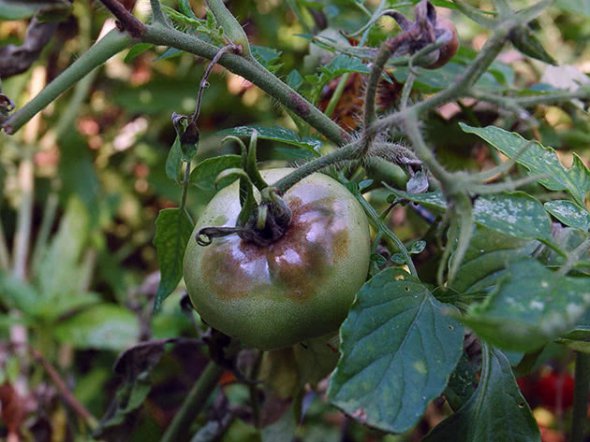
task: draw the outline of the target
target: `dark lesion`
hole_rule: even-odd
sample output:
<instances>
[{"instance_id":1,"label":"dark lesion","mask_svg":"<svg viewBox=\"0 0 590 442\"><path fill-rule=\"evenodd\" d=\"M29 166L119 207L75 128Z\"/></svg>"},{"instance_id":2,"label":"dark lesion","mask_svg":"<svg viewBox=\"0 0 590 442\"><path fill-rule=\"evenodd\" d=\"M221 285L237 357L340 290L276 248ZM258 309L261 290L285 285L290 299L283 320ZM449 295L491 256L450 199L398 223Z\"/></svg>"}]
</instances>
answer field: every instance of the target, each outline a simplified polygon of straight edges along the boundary
<instances>
[{"instance_id":1,"label":"dark lesion","mask_svg":"<svg viewBox=\"0 0 590 442\"><path fill-rule=\"evenodd\" d=\"M268 291L272 289L292 299L303 300L309 298L336 262L348 253L349 237L347 227L337 214L339 202L335 200L328 204L324 201L316 201L305 205L298 199L289 200L289 206L292 211L292 223L281 239L267 246L262 246L243 240L236 235L215 239L224 242L205 251L202 258L202 274L207 276L207 283L220 299L239 299L247 296L255 291Z\"/></svg>"}]
</instances>

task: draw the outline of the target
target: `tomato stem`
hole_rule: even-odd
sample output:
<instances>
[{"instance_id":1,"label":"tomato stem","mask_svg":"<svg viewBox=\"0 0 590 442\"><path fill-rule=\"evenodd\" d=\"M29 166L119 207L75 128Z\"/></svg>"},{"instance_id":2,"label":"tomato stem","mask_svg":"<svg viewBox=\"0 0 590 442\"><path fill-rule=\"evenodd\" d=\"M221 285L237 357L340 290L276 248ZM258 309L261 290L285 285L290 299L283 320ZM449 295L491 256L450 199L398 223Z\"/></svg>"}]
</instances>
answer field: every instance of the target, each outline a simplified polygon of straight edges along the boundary
<instances>
[{"instance_id":1,"label":"tomato stem","mask_svg":"<svg viewBox=\"0 0 590 442\"><path fill-rule=\"evenodd\" d=\"M575 373L574 400L573 406L572 421L570 440L572 442L580 442L584 441L587 423L588 403L588 397L590 390L590 354L580 352L576 352Z\"/></svg>"},{"instance_id":2,"label":"tomato stem","mask_svg":"<svg viewBox=\"0 0 590 442\"><path fill-rule=\"evenodd\" d=\"M174 442L180 440L185 440L184 436L188 434L192 423L204 408L209 397L216 387L220 378L224 371L222 367L211 361L207 365L190 391L162 438L161 442Z\"/></svg>"}]
</instances>

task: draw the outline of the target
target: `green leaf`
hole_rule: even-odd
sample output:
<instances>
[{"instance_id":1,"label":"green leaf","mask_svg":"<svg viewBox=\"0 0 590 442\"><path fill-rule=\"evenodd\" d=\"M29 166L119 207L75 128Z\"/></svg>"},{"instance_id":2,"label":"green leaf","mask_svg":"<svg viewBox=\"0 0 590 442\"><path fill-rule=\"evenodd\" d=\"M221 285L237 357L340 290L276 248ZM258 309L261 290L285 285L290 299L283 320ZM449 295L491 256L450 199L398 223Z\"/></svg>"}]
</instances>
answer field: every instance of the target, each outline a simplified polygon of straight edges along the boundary
<instances>
[{"instance_id":1,"label":"green leaf","mask_svg":"<svg viewBox=\"0 0 590 442\"><path fill-rule=\"evenodd\" d=\"M182 277L184 252L191 235L193 228L193 224L185 211L177 208L170 208L161 210L156 221L156 231L154 239L161 275L160 283L156 295L154 306L154 311L159 311L162 303L170 293L174 291Z\"/></svg>"},{"instance_id":2,"label":"green leaf","mask_svg":"<svg viewBox=\"0 0 590 442\"><path fill-rule=\"evenodd\" d=\"M70 10L71 6L68 2L61 0L33 1L26 1L26 2L14 0L0 0L0 20L20 20L30 18L41 11L57 10L66 12Z\"/></svg>"},{"instance_id":3,"label":"green leaf","mask_svg":"<svg viewBox=\"0 0 590 442\"><path fill-rule=\"evenodd\" d=\"M100 213L99 207L102 200L101 189L101 184L99 179L91 150L87 148L86 142L78 132L79 131L69 130L64 133L60 140L60 148L59 175L61 183L60 196L65 201L74 196L78 197L84 204L90 219L91 226L93 227L97 224Z\"/></svg>"},{"instance_id":4,"label":"green leaf","mask_svg":"<svg viewBox=\"0 0 590 442\"><path fill-rule=\"evenodd\" d=\"M139 334L139 327L137 319L129 310L110 304L101 304L89 308L71 317L61 321L54 329L56 339L62 343L71 345L78 349L92 349L120 351L130 346L137 341Z\"/></svg>"},{"instance_id":5,"label":"green leaf","mask_svg":"<svg viewBox=\"0 0 590 442\"><path fill-rule=\"evenodd\" d=\"M540 432L529 407L519 390L507 358L500 351L494 350L488 351L484 348L481 378L476 391L462 408L433 429L422 441L427 442L507 442L540 442Z\"/></svg>"},{"instance_id":6,"label":"green leaf","mask_svg":"<svg viewBox=\"0 0 590 442\"><path fill-rule=\"evenodd\" d=\"M166 159L165 168L166 173L167 177L177 183L179 183L179 178L180 170L182 163L182 152L180 140L177 135L174 142L169 151Z\"/></svg>"},{"instance_id":7,"label":"green leaf","mask_svg":"<svg viewBox=\"0 0 590 442\"><path fill-rule=\"evenodd\" d=\"M523 239L551 239L551 225L550 220L540 202L531 196L523 192L507 192L491 195L484 195L477 198L474 203L473 214L476 223L501 233ZM438 192L419 194L412 194L389 187L396 197L418 203L430 208L439 209L446 209L446 203L442 194Z\"/></svg>"},{"instance_id":8,"label":"green leaf","mask_svg":"<svg viewBox=\"0 0 590 442\"><path fill-rule=\"evenodd\" d=\"M13 276L4 272L0 272L0 301L7 307L15 308L28 316L32 316L36 315L38 311L38 307L41 297L35 288L28 283L20 280Z\"/></svg>"},{"instance_id":9,"label":"green leaf","mask_svg":"<svg viewBox=\"0 0 590 442\"><path fill-rule=\"evenodd\" d=\"M583 231L578 229L556 225L554 231L552 245L558 249L548 248L544 248L538 256L539 261L549 268L555 268L560 267L566 263L567 253L574 250L590 237L589 231ZM590 251L586 248L577 259L583 261L590 262ZM576 266L576 273L590 275L590 268L586 265L584 266ZM562 255L565 251L566 256ZM562 252L560 254L558 250Z\"/></svg>"},{"instance_id":10,"label":"green leaf","mask_svg":"<svg viewBox=\"0 0 590 442\"><path fill-rule=\"evenodd\" d=\"M563 224L567 226L587 231L590 229L590 214L587 210L568 200L556 200L547 202L544 204L544 208L559 221Z\"/></svg>"},{"instance_id":11,"label":"green leaf","mask_svg":"<svg viewBox=\"0 0 590 442\"><path fill-rule=\"evenodd\" d=\"M504 272L509 263L531 256L540 243L536 241L518 239L489 229L478 225L474 233L462 264L450 288L455 291L472 297L487 293L496 287L498 279Z\"/></svg>"},{"instance_id":12,"label":"green leaf","mask_svg":"<svg viewBox=\"0 0 590 442\"><path fill-rule=\"evenodd\" d=\"M281 51L277 50L273 48L255 45L251 45L250 47L253 55L257 61L265 67L271 72L275 73L279 71L282 66L281 61Z\"/></svg>"},{"instance_id":13,"label":"green leaf","mask_svg":"<svg viewBox=\"0 0 590 442\"><path fill-rule=\"evenodd\" d=\"M520 52L533 58L552 65L558 65L554 58L549 55L538 39L529 27L525 25L523 25L514 29L510 35L510 39L513 44Z\"/></svg>"},{"instance_id":14,"label":"green leaf","mask_svg":"<svg viewBox=\"0 0 590 442\"><path fill-rule=\"evenodd\" d=\"M287 75L286 80L285 79L286 84L293 88L293 89L298 90L302 85L304 81L303 77L298 70L294 69Z\"/></svg>"},{"instance_id":15,"label":"green leaf","mask_svg":"<svg viewBox=\"0 0 590 442\"><path fill-rule=\"evenodd\" d=\"M518 134L493 126L482 128L473 127L460 123L463 130L467 133L475 134L484 140L507 156L528 169L532 175L543 175L539 182L548 189L554 191L560 191L564 190L570 193L579 205L584 205L586 195L590 190L590 172L578 155L574 154L572 167L567 169L561 164L553 148L546 147L535 141L528 141Z\"/></svg>"},{"instance_id":16,"label":"green leaf","mask_svg":"<svg viewBox=\"0 0 590 442\"><path fill-rule=\"evenodd\" d=\"M558 339L558 342L566 345L575 351L579 351L585 353L590 353L590 309L587 309L574 328L565 335Z\"/></svg>"},{"instance_id":17,"label":"green leaf","mask_svg":"<svg viewBox=\"0 0 590 442\"><path fill-rule=\"evenodd\" d=\"M557 0L556 5L561 8L574 14L582 15L586 17L590 17L590 0Z\"/></svg>"},{"instance_id":18,"label":"green leaf","mask_svg":"<svg viewBox=\"0 0 590 442\"><path fill-rule=\"evenodd\" d=\"M113 435L118 429L128 434L129 427L125 428L125 424L133 421L133 416L144 406L147 396L151 390L150 373L160 361L165 352L165 340L155 340L141 343L123 352L116 361L114 368L115 373L122 378L122 383L117 389L115 397L94 433L95 437L108 440L117 440L122 438Z\"/></svg>"},{"instance_id":19,"label":"green leaf","mask_svg":"<svg viewBox=\"0 0 590 442\"><path fill-rule=\"evenodd\" d=\"M198 163L191 173L189 182L199 190L198 196L204 200L208 200L223 187L230 184L235 180L235 176L227 179L223 179L219 182L216 182L218 175L225 170L235 168L240 168L242 163L240 155L224 155L206 159Z\"/></svg>"},{"instance_id":20,"label":"green leaf","mask_svg":"<svg viewBox=\"0 0 590 442\"><path fill-rule=\"evenodd\" d=\"M43 298L50 298L56 300L64 296L70 297L85 290L81 282L85 280L85 275L88 269L82 262L82 256L87 246L89 231L89 219L87 210L78 198L69 198L65 213L59 224L59 228L48 248L42 256L38 266L37 276L35 281Z\"/></svg>"},{"instance_id":21,"label":"green leaf","mask_svg":"<svg viewBox=\"0 0 590 442\"><path fill-rule=\"evenodd\" d=\"M228 129L218 132L218 135L223 136L232 135L237 137L250 139L253 130L258 131L258 139L263 139L275 141L298 147L307 149L317 155L322 146L322 142L316 138L308 137L301 137L295 132L289 129L283 128L277 126L273 127L267 127L256 125L250 126L241 126Z\"/></svg>"},{"instance_id":22,"label":"green leaf","mask_svg":"<svg viewBox=\"0 0 590 442\"><path fill-rule=\"evenodd\" d=\"M511 264L494 292L482 303L471 307L466 315L460 320L470 327L481 337L493 345L508 350L529 352L538 348L572 329L590 306L590 285L587 278L575 278L563 276L551 271L535 260L529 259Z\"/></svg>"},{"instance_id":23,"label":"green leaf","mask_svg":"<svg viewBox=\"0 0 590 442\"><path fill-rule=\"evenodd\" d=\"M341 329L341 358L331 381L328 395L334 404L361 422L388 432L403 432L411 428L419 421L428 403L442 392L462 353L463 329L455 320L445 314L446 307L434 298L426 287L418 280L398 269L388 268L375 276L362 287L350 312Z\"/></svg>"},{"instance_id":24,"label":"green leaf","mask_svg":"<svg viewBox=\"0 0 590 442\"><path fill-rule=\"evenodd\" d=\"M135 58L149 50L153 48L154 46L153 44L149 43L138 43L131 47L130 49L125 57L124 62L127 63L131 63Z\"/></svg>"}]
</instances>

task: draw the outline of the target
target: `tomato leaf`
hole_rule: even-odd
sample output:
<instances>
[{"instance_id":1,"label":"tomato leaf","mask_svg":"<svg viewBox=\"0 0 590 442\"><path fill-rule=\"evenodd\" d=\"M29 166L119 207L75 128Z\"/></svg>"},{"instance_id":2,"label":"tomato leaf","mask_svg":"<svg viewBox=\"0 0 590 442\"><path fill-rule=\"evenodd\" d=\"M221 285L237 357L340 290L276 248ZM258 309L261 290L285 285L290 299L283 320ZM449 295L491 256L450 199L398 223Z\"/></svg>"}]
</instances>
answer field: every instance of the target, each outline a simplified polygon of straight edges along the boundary
<instances>
[{"instance_id":1,"label":"tomato leaf","mask_svg":"<svg viewBox=\"0 0 590 442\"><path fill-rule=\"evenodd\" d=\"M513 441L524 442L541 441L539 430L528 405L520 392L511 369L510 364L504 354L497 350L486 351L484 347L484 356L480 381L476 391L460 410L445 420L431 431L425 438L423 442L478 442L482 441L495 442Z\"/></svg>"},{"instance_id":2,"label":"tomato leaf","mask_svg":"<svg viewBox=\"0 0 590 442\"><path fill-rule=\"evenodd\" d=\"M180 169L182 162L182 151L179 136L176 136L174 142L169 151L166 159L165 168L166 173L167 177L177 183L179 183L179 179Z\"/></svg>"},{"instance_id":3,"label":"tomato leaf","mask_svg":"<svg viewBox=\"0 0 590 442\"><path fill-rule=\"evenodd\" d=\"M70 12L72 7L67 1L60 0L32 1L0 0L0 20L19 20L33 17L36 13L43 11L47 12L52 11L60 12L63 15Z\"/></svg>"},{"instance_id":4,"label":"tomato leaf","mask_svg":"<svg viewBox=\"0 0 590 442\"><path fill-rule=\"evenodd\" d=\"M280 127L268 127L256 125L250 126L240 126L224 130L217 133L218 135L223 136L231 135L243 138L250 138L253 130L256 130L258 134L258 139L265 139L283 143L306 149L318 156L319 154L319 150L322 146L322 142L316 138L308 137L301 137L294 131Z\"/></svg>"},{"instance_id":5,"label":"tomato leaf","mask_svg":"<svg viewBox=\"0 0 590 442\"><path fill-rule=\"evenodd\" d=\"M590 214L587 210L568 200L557 200L553 201L549 201L544 204L545 210L555 217L558 221L567 226L587 231L590 229Z\"/></svg>"},{"instance_id":6,"label":"tomato leaf","mask_svg":"<svg viewBox=\"0 0 590 442\"><path fill-rule=\"evenodd\" d=\"M510 39L512 43L520 52L533 58L552 65L558 65L554 58L549 55L537 37L527 25L523 25L514 29L511 33Z\"/></svg>"},{"instance_id":7,"label":"tomato leaf","mask_svg":"<svg viewBox=\"0 0 590 442\"><path fill-rule=\"evenodd\" d=\"M193 224L185 211L177 208L166 209L161 210L156 221L156 231L154 239L154 244L156 248L161 274L161 280L156 295L154 306L154 311L159 311L162 303L168 295L174 291L182 277L184 252L191 235L193 228Z\"/></svg>"},{"instance_id":8,"label":"tomato leaf","mask_svg":"<svg viewBox=\"0 0 590 442\"><path fill-rule=\"evenodd\" d=\"M566 169L560 162L553 148L544 146L537 142L524 139L521 135L493 126L482 128L472 127L461 123L461 128L467 133L475 134L484 140L507 156L528 169L531 175L544 175L538 182L550 190L557 191L565 190L570 193L579 205L583 206L586 194L590 191L590 172L578 155L574 153L572 168Z\"/></svg>"},{"instance_id":9,"label":"tomato leaf","mask_svg":"<svg viewBox=\"0 0 590 442\"><path fill-rule=\"evenodd\" d=\"M590 306L590 286L587 279L562 276L551 271L535 260L530 259L512 263L498 284L496 290L482 303L471 307L466 315L460 320L470 327L481 337L493 345L509 350L520 351L532 351L572 329Z\"/></svg>"},{"instance_id":10,"label":"tomato leaf","mask_svg":"<svg viewBox=\"0 0 590 442\"><path fill-rule=\"evenodd\" d=\"M130 428L125 428L125 424L133 421L133 417L145 403L147 396L151 390L150 373L160 361L165 352L166 339L140 343L126 350L120 355L115 363L114 372L122 378L122 383L116 391L116 395L100 423L93 436L102 439L115 439L112 434L119 430L129 432Z\"/></svg>"},{"instance_id":11,"label":"tomato leaf","mask_svg":"<svg viewBox=\"0 0 590 442\"><path fill-rule=\"evenodd\" d=\"M513 237L525 239L540 239L549 240L551 236L551 224L546 212L540 202L533 197L523 192L509 192L490 195L483 195L476 199L473 208L474 221L480 225ZM436 192L421 194L412 194L388 187L397 197L421 204L427 207L437 209L446 209L446 203L443 196L440 192Z\"/></svg>"},{"instance_id":12,"label":"tomato leaf","mask_svg":"<svg viewBox=\"0 0 590 442\"><path fill-rule=\"evenodd\" d=\"M69 318L59 322L54 331L56 339L60 342L71 345L76 348L83 349L122 350L132 345L137 341L139 333L139 326L136 318L128 309L112 304L101 304L89 308Z\"/></svg>"},{"instance_id":13,"label":"tomato leaf","mask_svg":"<svg viewBox=\"0 0 590 442\"><path fill-rule=\"evenodd\" d=\"M450 288L455 291L471 297L477 296L483 293L489 293L496 285L498 280L505 271L509 263L531 256L540 243L535 241L519 239L493 231L484 227L478 226L475 231L461 267Z\"/></svg>"},{"instance_id":14,"label":"tomato leaf","mask_svg":"<svg viewBox=\"0 0 590 442\"><path fill-rule=\"evenodd\" d=\"M398 269L388 268L371 279L361 289L351 310L341 329L341 358L331 381L328 394L332 402L347 413L368 425L390 432L403 432L413 427L423 414L429 401L438 396L444 389L462 353L463 329L454 319L445 314L445 306L434 298L426 287L418 280Z\"/></svg>"},{"instance_id":15,"label":"tomato leaf","mask_svg":"<svg viewBox=\"0 0 590 442\"><path fill-rule=\"evenodd\" d=\"M224 155L206 159L198 163L191 173L189 182L199 190L198 196L206 201L212 198L214 194L227 185L231 184L236 178L234 175L218 182L216 180L219 174L225 170L233 168L240 168L242 164L241 156L237 155Z\"/></svg>"},{"instance_id":16,"label":"tomato leaf","mask_svg":"<svg viewBox=\"0 0 590 442\"><path fill-rule=\"evenodd\" d=\"M583 316L572 330L565 335L559 338L558 342L565 344L574 350L590 354L590 309L587 309Z\"/></svg>"}]
</instances>

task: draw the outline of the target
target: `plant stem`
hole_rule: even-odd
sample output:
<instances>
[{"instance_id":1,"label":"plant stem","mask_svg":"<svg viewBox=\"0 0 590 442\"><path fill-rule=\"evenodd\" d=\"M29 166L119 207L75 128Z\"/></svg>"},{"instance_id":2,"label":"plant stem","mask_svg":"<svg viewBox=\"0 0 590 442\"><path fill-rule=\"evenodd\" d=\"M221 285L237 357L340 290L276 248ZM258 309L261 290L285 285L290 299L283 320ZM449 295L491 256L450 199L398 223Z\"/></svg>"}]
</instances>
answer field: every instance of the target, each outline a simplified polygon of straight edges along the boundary
<instances>
[{"instance_id":1,"label":"plant stem","mask_svg":"<svg viewBox=\"0 0 590 442\"><path fill-rule=\"evenodd\" d=\"M580 259L590 248L590 238L587 238L582 242L573 250L567 254L566 262L562 265L558 272L558 274L563 276L567 274L577 263Z\"/></svg>"},{"instance_id":2,"label":"plant stem","mask_svg":"<svg viewBox=\"0 0 590 442\"><path fill-rule=\"evenodd\" d=\"M167 18L163 12L162 11L161 5L159 0L150 0L150 3L152 11L153 19L154 23L158 23L162 25L169 26L169 23Z\"/></svg>"},{"instance_id":3,"label":"plant stem","mask_svg":"<svg viewBox=\"0 0 590 442\"><path fill-rule=\"evenodd\" d=\"M302 165L289 174L272 185L272 187L276 188L278 194L282 195L289 189L298 182L309 175L322 169L340 162L355 159L358 155L359 142L355 142L344 146L330 153Z\"/></svg>"},{"instance_id":4,"label":"plant stem","mask_svg":"<svg viewBox=\"0 0 590 442\"><path fill-rule=\"evenodd\" d=\"M239 48L233 45L228 45L219 49L218 51L207 66L203 74L199 84L198 94L196 99L195 110L191 118L191 123L195 125L200 113L202 102L203 95L205 90L208 86L208 80L211 73L214 67L225 53L234 52Z\"/></svg>"},{"instance_id":5,"label":"plant stem","mask_svg":"<svg viewBox=\"0 0 590 442\"><path fill-rule=\"evenodd\" d=\"M17 224L13 248L13 275L20 280L25 280L27 275L27 264L31 234L33 204L34 192L34 168L32 156L33 154L31 147L27 147L23 152L23 158L19 166L18 176L19 188L21 192Z\"/></svg>"},{"instance_id":6,"label":"plant stem","mask_svg":"<svg viewBox=\"0 0 590 442\"><path fill-rule=\"evenodd\" d=\"M50 362L38 351L32 348L30 350L34 358L44 369L59 393L62 397L63 401L72 408L77 415L82 419L91 430L97 429L98 424L97 420L72 393L58 372Z\"/></svg>"},{"instance_id":7,"label":"plant stem","mask_svg":"<svg viewBox=\"0 0 590 442\"><path fill-rule=\"evenodd\" d=\"M372 205L368 203L362 195L358 195L357 199L360 203L368 217L371 224L391 242L395 245L398 252L401 253L411 274L418 278L418 274L410 255L407 249L403 243L391 230L384 222L375 210Z\"/></svg>"},{"instance_id":8,"label":"plant stem","mask_svg":"<svg viewBox=\"0 0 590 442\"><path fill-rule=\"evenodd\" d=\"M43 212L42 220L32 253L31 264L31 270L33 274L36 274L46 249L48 240L56 217L59 200L57 192L53 188L46 200Z\"/></svg>"},{"instance_id":9,"label":"plant stem","mask_svg":"<svg viewBox=\"0 0 590 442\"><path fill-rule=\"evenodd\" d=\"M182 186L182 192L181 196L180 207L178 207L182 210L186 207L186 203L188 194L188 189L190 181L191 164L188 160L185 165L184 173L183 177Z\"/></svg>"},{"instance_id":10,"label":"plant stem","mask_svg":"<svg viewBox=\"0 0 590 442\"><path fill-rule=\"evenodd\" d=\"M100 66L110 58L132 44L133 40L130 36L117 30L112 30L92 46L88 51L83 54L71 65L22 108L16 112L3 123L2 127L7 134L13 134L18 130L34 116L46 107L60 95L97 67Z\"/></svg>"},{"instance_id":11,"label":"plant stem","mask_svg":"<svg viewBox=\"0 0 590 442\"><path fill-rule=\"evenodd\" d=\"M215 388L223 372L223 368L218 365L214 362L210 361L188 394L180 409L163 435L161 442L175 442L185 439L191 425L202 410L206 404L208 398Z\"/></svg>"},{"instance_id":12,"label":"plant stem","mask_svg":"<svg viewBox=\"0 0 590 442\"><path fill-rule=\"evenodd\" d=\"M3 226L0 221L0 269L9 270L10 266L10 258L7 244Z\"/></svg>"},{"instance_id":13,"label":"plant stem","mask_svg":"<svg viewBox=\"0 0 590 442\"><path fill-rule=\"evenodd\" d=\"M578 99L588 99L590 96L590 89L583 87L575 91L564 91L544 93L535 96L515 97L507 97L478 91L474 90L468 95L478 100L485 101L503 107L520 107L524 108L529 107L533 107L542 104L550 104L563 102Z\"/></svg>"},{"instance_id":14,"label":"plant stem","mask_svg":"<svg viewBox=\"0 0 590 442\"><path fill-rule=\"evenodd\" d=\"M486 71L499 54L508 38L511 30L518 26L519 22L516 20L509 19L499 24L476 58L456 80L448 87L434 95L404 110L394 113L375 122L367 130L371 133L378 133L389 128L391 125L398 125L404 120L406 115L410 112L414 112L419 116L428 111L459 97L463 95L468 95L469 91L472 86Z\"/></svg>"},{"instance_id":15,"label":"plant stem","mask_svg":"<svg viewBox=\"0 0 590 442\"><path fill-rule=\"evenodd\" d=\"M585 435L588 418L588 396L590 392L590 354L576 351L575 374L574 401L573 405L571 433L570 438L570 442L583 442L585 439Z\"/></svg>"},{"instance_id":16,"label":"plant stem","mask_svg":"<svg viewBox=\"0 0 590 442\"><path fill-rule=\"evenodd\" d=\"M325 109L325 113L328 117L332 115L339 101L342 96L344 90L350 77L349 72L341 77L337 86Z\"/></svg>"},{"instance_id":17,"label":"plant stem","mask_svg":"<svg viewBox=\"0 0 590 442\"><path fill-rule=\"evenodd\" d=\"M259 64L244 57L232 54L225 54L218 63L232 72L245 78L253 83L296 114L331 141L338 145L344 144L349 137L344 130L294 90L280 80ZM147 31L142 40L149 43L174 47L208 59L213 59L220 48L203 41L194 36L186 34L171 28L165 28L153 26L147 26Z\"/></svg>"},{"instance_id":18,"label":"plant stem","mask_svg":"<svg viewBox=\"0 0 590 442\"><path fill-rule=\"evenodd\" d=\"M122 3L117 0L100 0L103 5L117 18L123 30L129 33L133 38L141 38L141 37L145 31L145 24L133 16L133 14L125 8Z\"/></svg>"}]
</instances>

